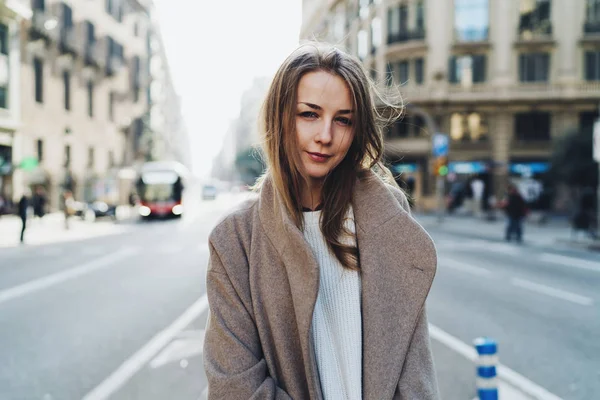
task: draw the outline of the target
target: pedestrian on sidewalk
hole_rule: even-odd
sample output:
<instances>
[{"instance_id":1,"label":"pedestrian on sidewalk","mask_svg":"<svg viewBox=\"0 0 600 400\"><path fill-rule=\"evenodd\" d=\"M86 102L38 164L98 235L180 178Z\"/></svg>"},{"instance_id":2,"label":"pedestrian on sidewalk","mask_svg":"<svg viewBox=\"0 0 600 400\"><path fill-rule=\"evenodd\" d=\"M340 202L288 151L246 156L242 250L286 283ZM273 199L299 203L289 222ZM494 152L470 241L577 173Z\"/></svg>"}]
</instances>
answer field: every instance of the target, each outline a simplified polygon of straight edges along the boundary
<instances>
[{"instance_id":1,"label":"pedestrian on sidewalk","mask_svg":"<svg viewBox=\"0 0 600 400\"><path fill-rule=\"evenodd\" d=\"M515 185L511 183L508 187L506 198L501 202L501 206L507 216L507 224L505 230L505 241L511 241L514 233L517 243L522 243L523 239L523 221L526 216L528 211L526 202Z\"/></svg>"},{"instance_id":2,"label":"pedestrian on sidewalk","mask_svg":"<svg viewBox=\"0 0 600 400\"><path fill-rule=\"evenodd\" d=\"M27 225L28 212L29 206L30 201L27 192L22 194L22 195L18 203L18 212L21 222L20 243L24 243L24 236Z\"/></svg>"},{"instance_id":3,"label":"pedestrian on sidewalk","mask_svg":"<svg viewBox=\"0 0 600 400\"><path fill-rule=\"evenodd\" d=\"M75 213L75 203L72 192L70 190L66 190L63 194L63 208L65 228L67 231L69 228L69 220L71 216Z\"/></svg>"},{"instance_id":4,"label":"pedestrian on sidewalk","mask_svg":"<svg viewBox=\"0 0 600 400\"><path fill-rule=\"evenodd\" d=\"M378 93L359 60L335 48L310 43L300 46L279 67L265 99L261 120L266 171L255 187L259 198L248 201L214 228L209 237L210 260L207 275L207 292L210 309L204 344L204 364L208 382L208 399L383 399L398 398L430 400L439 398L430 348L427 319L424 304L435 274L437 256L431 238L411 216L408 201L382 163L384 127L401 116L401 104Z\"/></svg>"}]
</instances>

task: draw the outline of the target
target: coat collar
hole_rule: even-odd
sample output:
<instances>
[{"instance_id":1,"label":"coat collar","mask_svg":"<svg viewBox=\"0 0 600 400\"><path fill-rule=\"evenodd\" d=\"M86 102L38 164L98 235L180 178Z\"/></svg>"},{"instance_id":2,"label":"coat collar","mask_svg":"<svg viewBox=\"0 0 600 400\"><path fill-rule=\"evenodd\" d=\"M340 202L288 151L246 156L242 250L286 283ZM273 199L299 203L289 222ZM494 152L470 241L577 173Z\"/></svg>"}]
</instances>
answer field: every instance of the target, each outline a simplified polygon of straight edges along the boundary
<instances>
[{"instance_id":1,"label":"coat collar","mask_svg":"<svg viewBox=\"0 0 600 400\"><path fill-rule=\"evenodd\" d=\"M437 260L434 245L430 238L417 222L401 206L399 200L374 173L368 172L358 179L352 199L360 261L362 284L363 360L363 399L392 398L394 394L415 327L422 310L434 276ZM310 328L319 286L319 272L317 263L301 231L296 227L279 198L271 181L268 177L262 187L258 206L259 218L268 237L280 256L288 275L302 347L305 354L305 369L308 377L315 374L311 361ZM311 398L320 398L320 389L310 382L309 387Z\"/></svg>"}]
</instances>

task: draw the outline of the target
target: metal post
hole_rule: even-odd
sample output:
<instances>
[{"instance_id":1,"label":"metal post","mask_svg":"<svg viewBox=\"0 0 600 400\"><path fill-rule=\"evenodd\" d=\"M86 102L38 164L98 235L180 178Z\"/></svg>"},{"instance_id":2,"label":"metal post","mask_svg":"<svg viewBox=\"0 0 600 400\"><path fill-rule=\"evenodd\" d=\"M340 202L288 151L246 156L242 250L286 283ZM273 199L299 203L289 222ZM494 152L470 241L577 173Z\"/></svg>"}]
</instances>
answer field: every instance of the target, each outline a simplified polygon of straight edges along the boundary
<instances>
[{"instance_id":1,"label":"metal post","mask_svg":"<svg viewBox=\"0 0 600 400\"><path fill-rule=\"evenodd\" d=\"M498 390L497 373L496 368L498 363L497 348L497 344L494 339L483 337L475 339L474 344L478 354L478 359L476 385L479 400L499 400Z\"/></svg>"},{"instance_id":2,"label":"metal post","mask_svg":"<svg viewBox=\"0 0 600 400\"><path fill-rule=\"evenodd\" d=\"M444 177L440 176L438 176L436 182L436 188L438 212L438 222L443 222L444 220Z\"/></svg>"},{"instance_id":3,"label":"metal post","mask_svg":"<svg viewBox=\"0 0 600 400\"><path fill-rule=\"evenodd\" d=\"M597 203L596 232L596 240L600 240L600 159L597 159L598 165L598 171L597 194ZM598 112L598 118L594 128L600 130L600 105L599 103ZM600 140L595 137L594 140L597 146ZM600 136L600 133L594 132L594 136L598 136ZM600 152L600 150L594 149L592 150L595 151Z\"/></svg>"}]
</instances>

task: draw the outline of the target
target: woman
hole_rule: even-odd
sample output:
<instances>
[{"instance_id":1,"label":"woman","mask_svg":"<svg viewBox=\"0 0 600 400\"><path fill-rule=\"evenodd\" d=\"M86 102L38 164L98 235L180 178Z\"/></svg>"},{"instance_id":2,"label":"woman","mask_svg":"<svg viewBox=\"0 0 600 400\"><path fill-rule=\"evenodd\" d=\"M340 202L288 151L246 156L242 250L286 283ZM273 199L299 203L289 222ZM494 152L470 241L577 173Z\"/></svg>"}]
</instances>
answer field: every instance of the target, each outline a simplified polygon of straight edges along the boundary
<instances>
[{"instance_id":1,"label":"woman","mask_svg":"<svg viewBox=\"0 0 600 400\"><path fill-rule=\"evenodd\" d=\"M374 172L382 156L382 117L375 108L374 89L359 62L339 50L310 44L302 46L285 60L273 80L263 107L264 151L268 166L266 174L259 183L259 198L245 204L215 227L209 238L210 257L207 284L210 313L205 335L204 358L210 399L436 399L438 395L430 349L424 304L435 273L436 253L431 239L410 216L408 202L400 190L387 184ZM394 118L401 109L387 103L390 107Z\"/></svg>"}]
</instances>

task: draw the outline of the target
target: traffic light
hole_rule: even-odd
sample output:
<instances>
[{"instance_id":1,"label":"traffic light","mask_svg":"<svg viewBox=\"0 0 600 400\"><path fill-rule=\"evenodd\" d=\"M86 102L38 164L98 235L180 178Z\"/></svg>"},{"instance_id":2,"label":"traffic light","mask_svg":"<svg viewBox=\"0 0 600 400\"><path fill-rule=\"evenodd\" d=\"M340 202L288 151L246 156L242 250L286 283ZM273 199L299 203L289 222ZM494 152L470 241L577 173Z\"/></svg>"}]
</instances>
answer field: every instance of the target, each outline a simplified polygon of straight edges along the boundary
<instances>
[{"instance_id":1,"label":"traffic light","mask_svg":"<svg viewBox=\"0 0 600 400\"><path fill-rule=\"evenodd\" d=\"M449 171L448 166L448 157L446 156L438 156L440 157L436 157L434 164L434 174L439 177L443 177L447 175Z\"/></svg>"}]
</instances>

